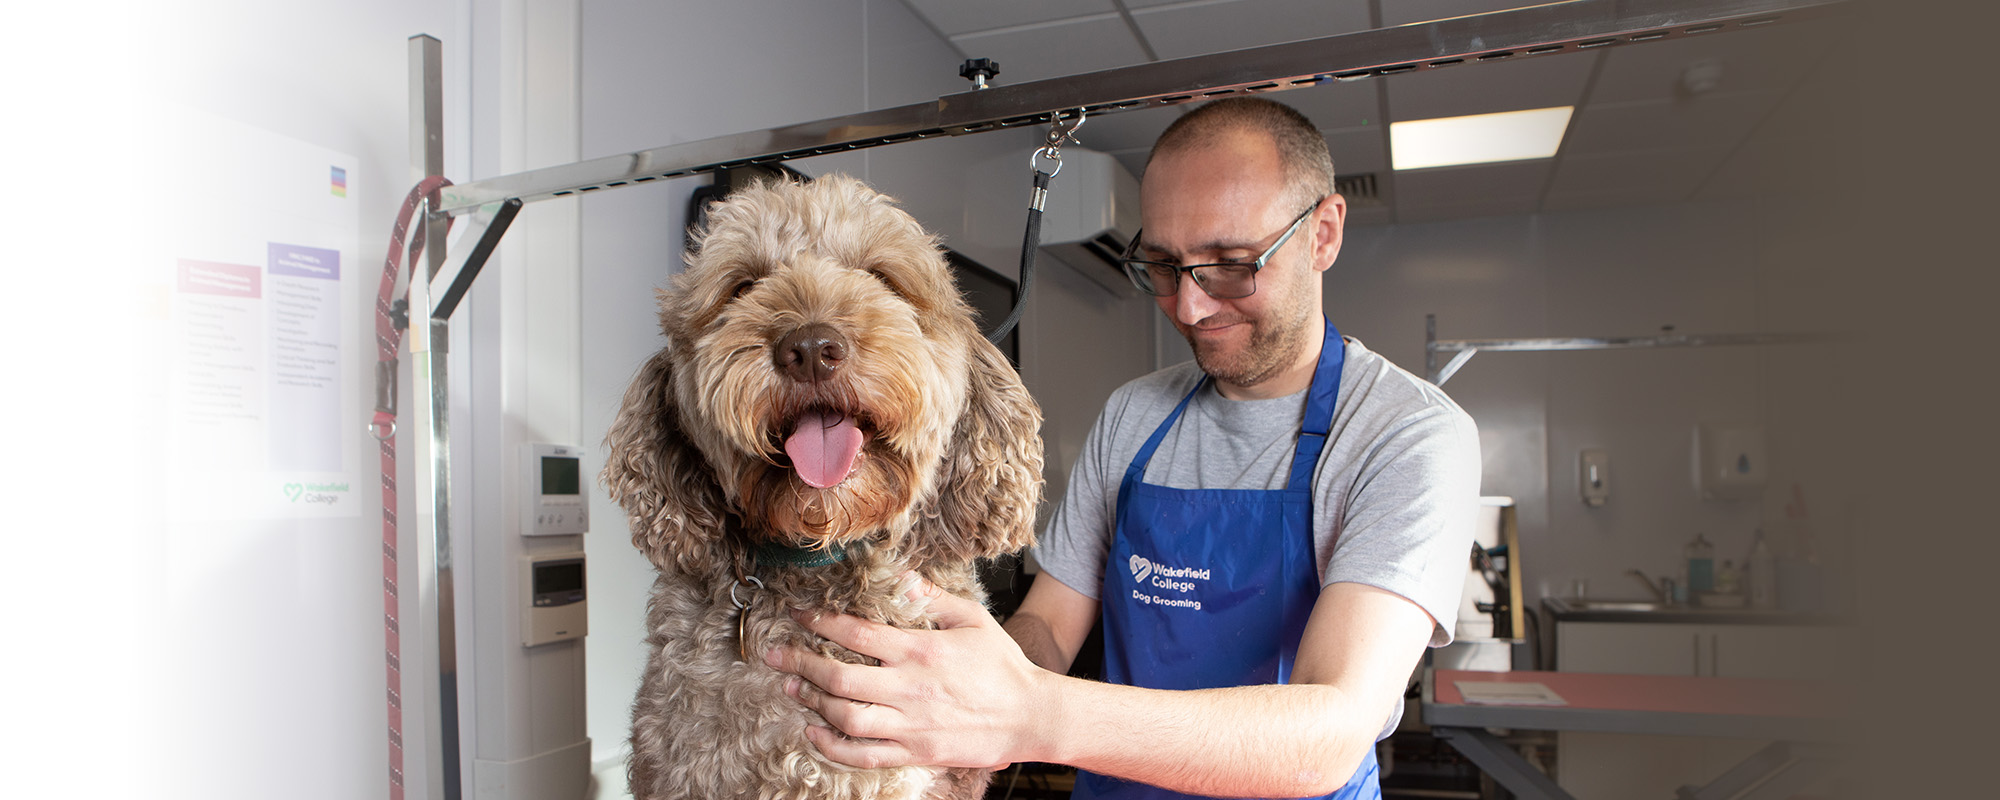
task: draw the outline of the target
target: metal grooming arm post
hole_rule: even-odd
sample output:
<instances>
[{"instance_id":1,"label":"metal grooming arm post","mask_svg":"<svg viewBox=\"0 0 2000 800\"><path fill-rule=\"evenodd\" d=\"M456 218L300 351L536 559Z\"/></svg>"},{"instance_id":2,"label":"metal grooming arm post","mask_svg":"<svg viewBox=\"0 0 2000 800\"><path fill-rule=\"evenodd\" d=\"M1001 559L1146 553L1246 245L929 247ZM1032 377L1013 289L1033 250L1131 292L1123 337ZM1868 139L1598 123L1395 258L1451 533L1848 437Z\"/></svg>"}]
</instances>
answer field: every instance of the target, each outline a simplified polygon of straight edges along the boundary
<instances>
[{"instance_id":1,"label":"metal grooming arm post","mask_svg":"<svg viewBox=\"0 0 2000 800\"><path fill-rule=\"evenodd\" d=\"M1444 340L1436 339L1435 315L1426 315L1426 340L1425 347L1426 379L1440 387L1480 350L1525 352L1534 351L1591 350L1790 344L1831 341L1833 337L1814 334L1749 334L1667 335L1644 337L1577 337L1508 339L1504 338ZM1437 364L1438 353L1453 352L1453 356L1441 369Z\"/></svg>"},{"instance_id":2,"label":"metal grooming arm post","mask_svg":"<svg viewBox=\"0 0 2000 800\"><path fill-rule=\"evenodd\" d=\"M449 318L522 206L521 200L507 199L476 208L459 219L458 243L447 242L447 215L432 212L426 201L420 224L424 225L426 268L420 272L414 262L409 286L411 322L407 337L411 357L412 393L417 423L414 427L417 498L419 603L428 598L436 605L434 657L438 670L436 717L426 728L427 780L430 796L456 800L462 797L454 587L449 518L450 495L448 366ZM412 130L413 171L418 179L443 174L441 45L438 39L422 35L410 38L411 117L421 122Z\"/></svg>"},{"instance_id":3,"label":"metal grooming arm post","mask_svg":"<svg viewBox=\"0 0 2000 800\"><path fill-rule=\"evenodd\" d=\"M446 345L449 316L522 203L743 166L932 138L1043 124L1060 114L1083 108L1090 116L1232 95L1277 92L1306 86L1695 36L1820 18L1838 9L1846 0L1576 0L1179 59L943 96L934 101L679 144L479 180L444 188L437 208L426 210L429 280L413 281L411 342L414 396L417 412L418 550L430 557L432 574L419 577L438 601L439 719L428 728L443 738L427 744L433 785L449 800L460 798L454 613L451 600ZM418 178L442 173L442 71L435 38L411 38L413 157ZM470 243L440 246L446 217L457 218Z\"/></svg>"}]
</instances>

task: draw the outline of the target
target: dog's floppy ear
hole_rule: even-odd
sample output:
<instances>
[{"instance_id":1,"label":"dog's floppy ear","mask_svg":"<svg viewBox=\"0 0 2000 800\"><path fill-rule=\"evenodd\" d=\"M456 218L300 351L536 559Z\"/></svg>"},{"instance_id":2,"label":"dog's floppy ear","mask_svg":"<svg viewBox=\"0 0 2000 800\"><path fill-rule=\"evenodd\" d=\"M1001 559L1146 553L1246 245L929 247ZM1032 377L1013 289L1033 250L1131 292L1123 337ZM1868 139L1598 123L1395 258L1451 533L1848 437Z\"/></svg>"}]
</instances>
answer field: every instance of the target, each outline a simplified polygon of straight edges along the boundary
<instances>
[{"instance_id":1,"label":"dog's floppy ear","mask_svg":"<svg viewBox=\"0 0 2000 800\"><path fill-rule=\"evenodd\" d=\"M724 505L707 464L682 431L675 410L668 351L664 348L644 365L625 394L619 412L605 439L608 456L599 478L611 498L627 510L634 545L658 568L692 571L707 560L708 543L721 528Z\"/></svg>"},{"instance_id":2,"label":"dog's floppy ear","mask_svg":"<svg viewBox=\"0 0 2000 800\"><path fill-rule=\"evenodd\" d=\"M1001 353L968 325L969 334L975 341L971 348L970 391L966 409L957 424L945 457L939 490L917 524L924 529L909 544L912 564L992 558L1017 551L1034 543L1036 511L1041 499L1043 450L1038 434L1041 421L1040 410Z\"/></svg>"}]
</instances>

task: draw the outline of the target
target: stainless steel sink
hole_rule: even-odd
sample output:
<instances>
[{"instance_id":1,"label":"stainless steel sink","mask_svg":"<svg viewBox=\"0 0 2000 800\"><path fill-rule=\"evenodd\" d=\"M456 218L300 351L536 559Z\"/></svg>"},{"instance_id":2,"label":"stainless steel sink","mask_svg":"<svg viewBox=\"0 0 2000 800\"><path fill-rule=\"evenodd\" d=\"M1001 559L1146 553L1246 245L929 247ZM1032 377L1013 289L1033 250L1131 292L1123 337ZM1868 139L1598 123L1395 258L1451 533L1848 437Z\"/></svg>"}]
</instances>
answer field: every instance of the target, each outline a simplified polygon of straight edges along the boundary
<instances>
[{"instance_id":1,"label":"stainless steel sink","mask_svg":"<svg viewBox=\"0 0 2000 800\"><path fill-rule=\"evenodd\" d=\"M1544 609L1555 614L1558 620L1622 622L1681 622L1743 624L1807 624L1820 619L1824 625L1839 621L1825 616L1793 612L1735 607L1708 607L1666 604L1647 599L1546 597L1541 601Z\"/></svg>"},{"instance_id":2,"label":"stainless steel sink","mask_svg":"<svg viewBox=\"0 0 2000 800\"><path fill-rule=\"evenodd\" d=\"M1657 602L1633 600L1566 599L1561 601L1571 609L1581 611L1656 612L1674 608Z\"/></svg>"}]
</instances>

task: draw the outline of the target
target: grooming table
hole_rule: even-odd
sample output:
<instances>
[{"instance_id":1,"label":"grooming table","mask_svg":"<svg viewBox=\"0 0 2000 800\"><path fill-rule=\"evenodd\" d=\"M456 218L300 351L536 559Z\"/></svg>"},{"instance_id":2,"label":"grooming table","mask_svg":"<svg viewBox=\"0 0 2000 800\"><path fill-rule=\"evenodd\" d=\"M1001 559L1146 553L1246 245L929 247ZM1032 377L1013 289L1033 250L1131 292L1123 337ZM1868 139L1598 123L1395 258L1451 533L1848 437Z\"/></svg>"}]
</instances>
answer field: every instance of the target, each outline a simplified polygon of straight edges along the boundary
<instances>
[{"instance_id":1,"label":"grooming table","mask_svg":"<svg viewBox=\"0 0 2000 800\"><path fill-rule=\"evenodd\" d=\"M1797 793L1836 764L1837 744L1848 736L1848 722L1839 714L1835 694L1827 685L1787 680L1525 671L1495 672L1426 669L1423 678L1420 716L1438 738L1445 740L1512 793L1525 800L1574 800L1568 793L1486 729L1490 728L1765 739L1773 742L1702 787L1679 787L1679 800L1780 800ZM1456 682L1541 683L1567 702L1560 706L1467 704Z\"/></svg>"}]
</instances>

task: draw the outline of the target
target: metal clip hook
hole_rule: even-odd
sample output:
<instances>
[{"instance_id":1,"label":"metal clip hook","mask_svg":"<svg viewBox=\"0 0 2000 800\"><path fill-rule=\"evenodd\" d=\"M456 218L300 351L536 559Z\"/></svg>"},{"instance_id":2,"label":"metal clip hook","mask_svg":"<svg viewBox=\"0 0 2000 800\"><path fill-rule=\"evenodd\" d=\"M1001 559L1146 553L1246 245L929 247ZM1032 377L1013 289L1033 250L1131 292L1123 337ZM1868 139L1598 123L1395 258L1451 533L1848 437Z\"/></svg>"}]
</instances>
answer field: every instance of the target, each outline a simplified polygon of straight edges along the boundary
<instances>
[{"instance_id":1,"label":"metal clip hook","mask_svg":"<svg viewBox=\"0 0 2000 800\"><path fill-rule=\"evenodd\" d=\"M1075 112L1074 124L1065 127L1062 122L1061 113L1052 116L1051 127L1046 139L1046 147L1059 149L1063 141L1067 140L1072 143L1081 144L1074 134L1085 124L1087 118L1084 110L1080 108Z\"/></svg>"},{"instance_id":2,"label":"metal clip hook","mask_svg":"<svg viewBox=\"0 0 2000 800\"><path fill-rule=\"evenodd\" d=\"M1030 163L1031 169L1041 171L1036 160L1044 158L1054 162L1055 168L1048 173L1051 178L1060 172L1062 165L1060 150L1065 140L1080 145L1081 141L1073 134L1083 126L1086 120L1085 112L1080 108L1076 110L1073 124L1065 126L1060 112L1052 116L1051 127L1045 139L1045 145L1031 154Z\"/></svg>"}]
</instances>

